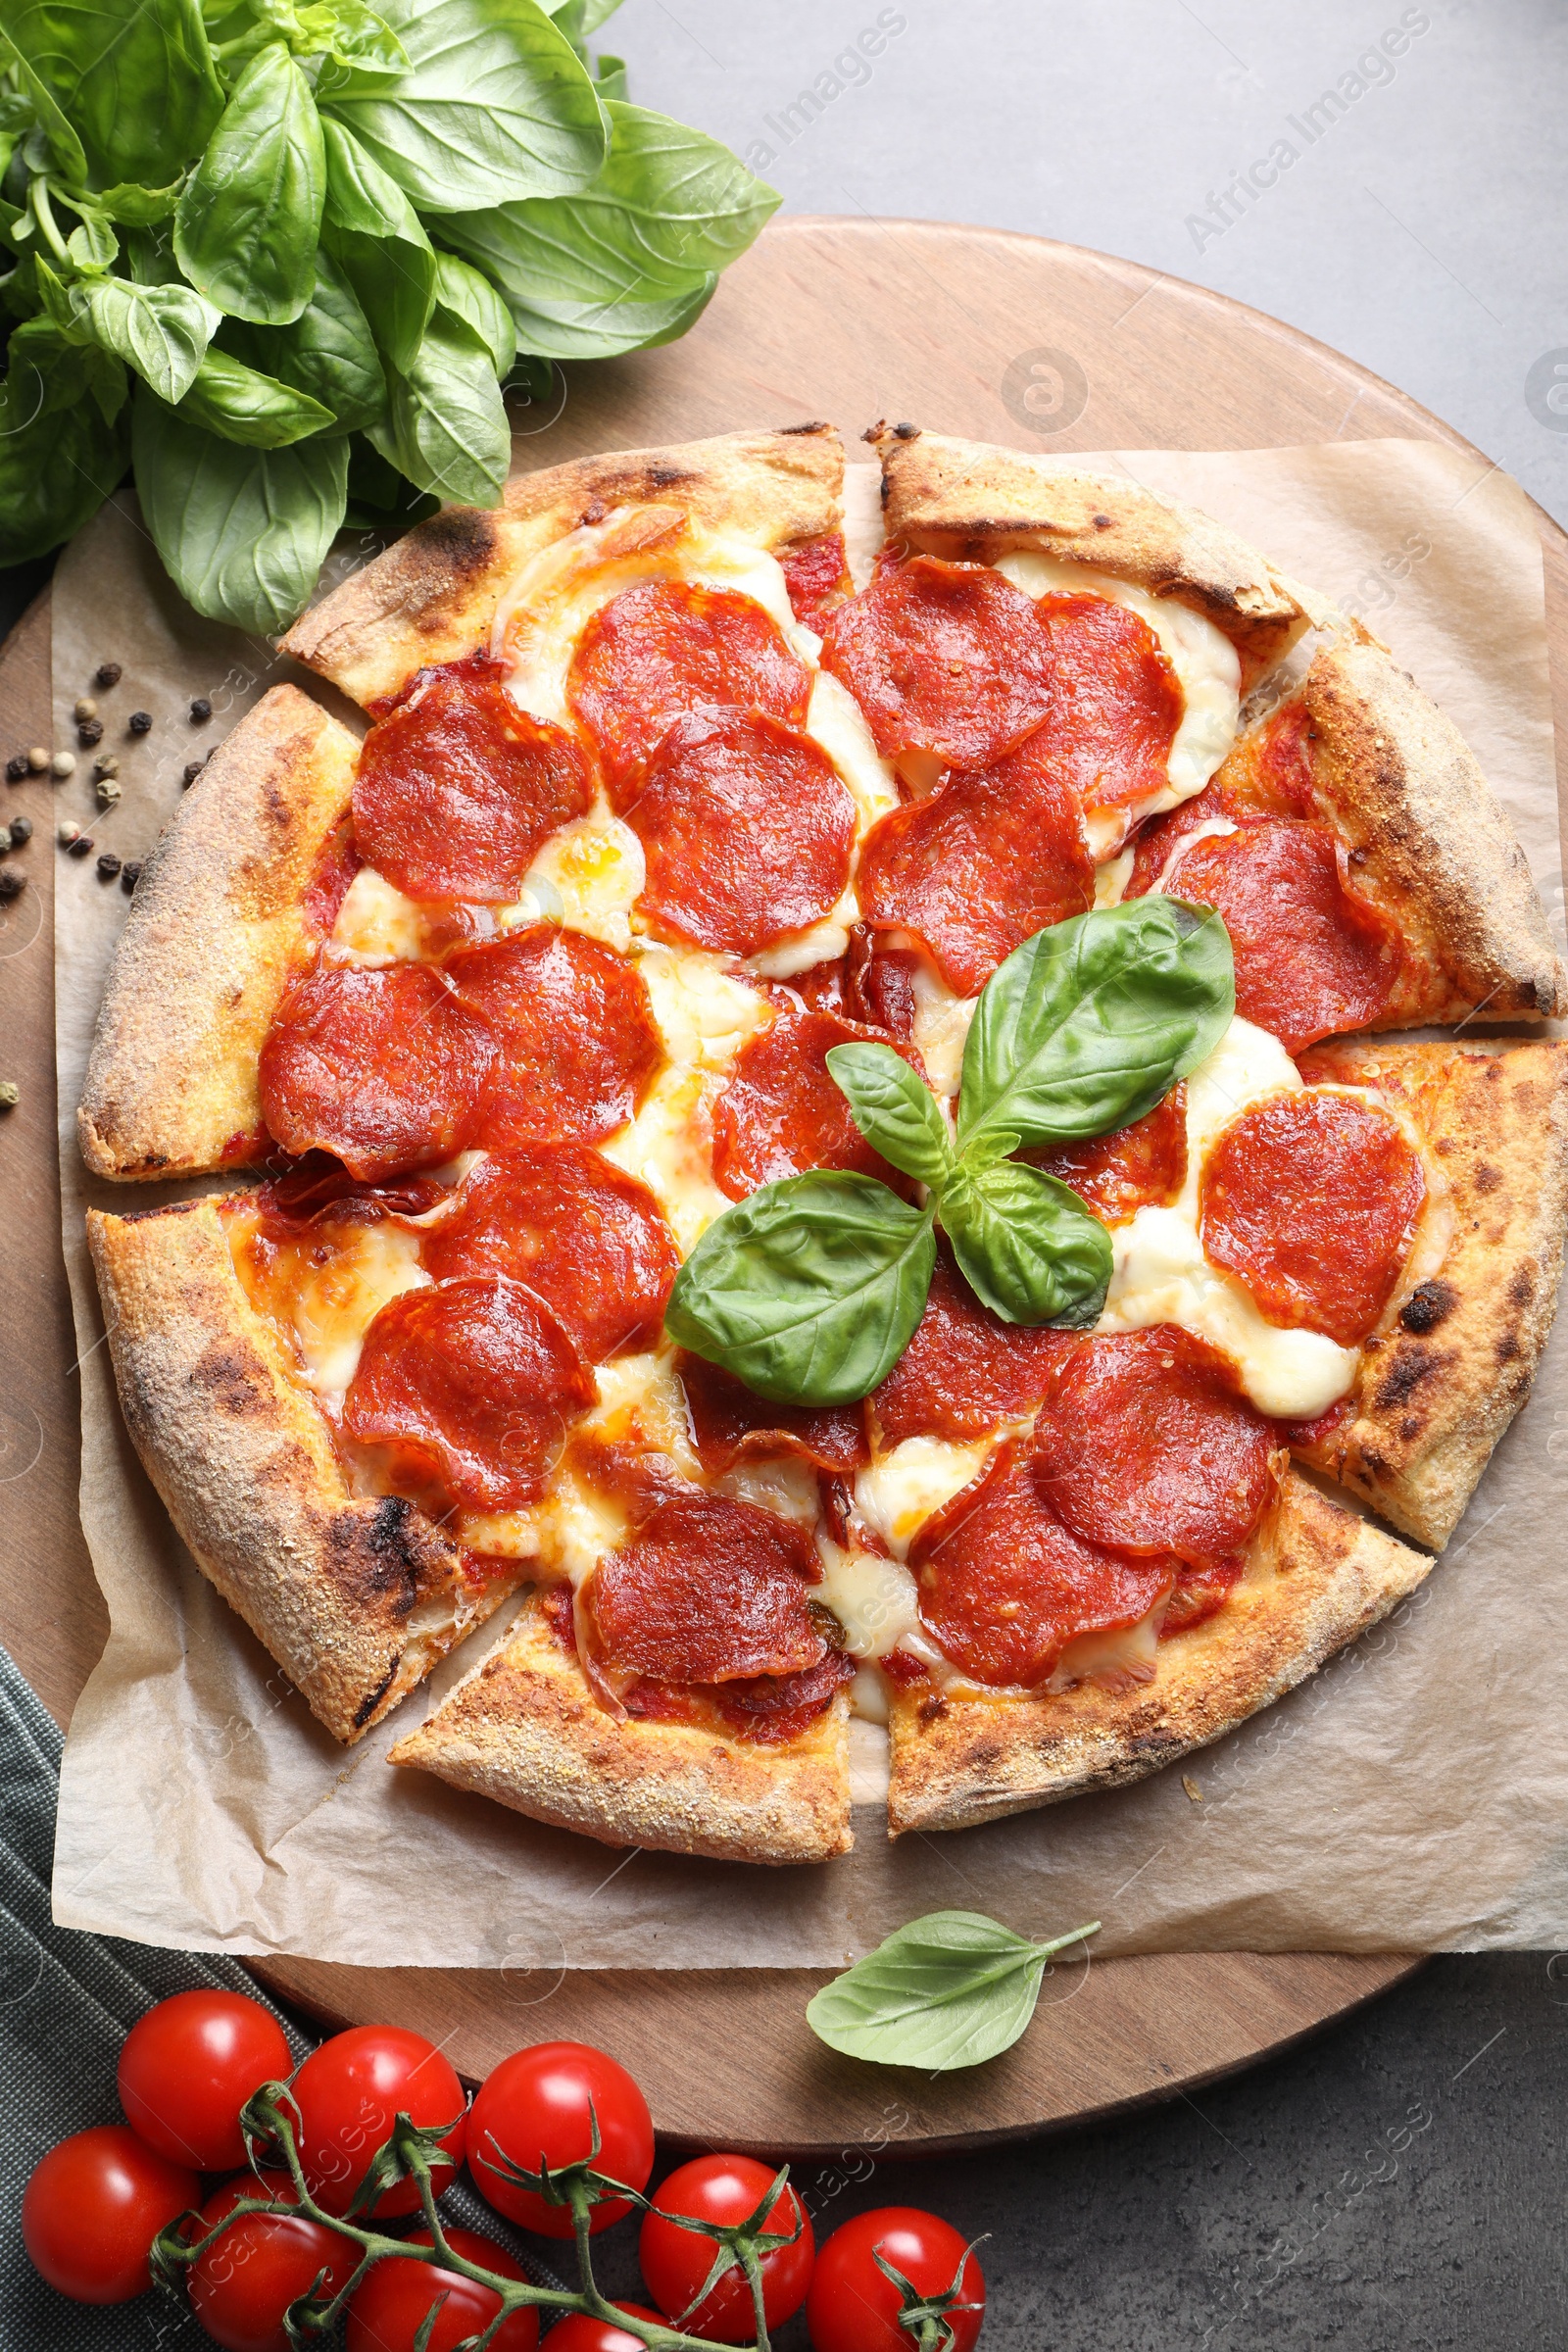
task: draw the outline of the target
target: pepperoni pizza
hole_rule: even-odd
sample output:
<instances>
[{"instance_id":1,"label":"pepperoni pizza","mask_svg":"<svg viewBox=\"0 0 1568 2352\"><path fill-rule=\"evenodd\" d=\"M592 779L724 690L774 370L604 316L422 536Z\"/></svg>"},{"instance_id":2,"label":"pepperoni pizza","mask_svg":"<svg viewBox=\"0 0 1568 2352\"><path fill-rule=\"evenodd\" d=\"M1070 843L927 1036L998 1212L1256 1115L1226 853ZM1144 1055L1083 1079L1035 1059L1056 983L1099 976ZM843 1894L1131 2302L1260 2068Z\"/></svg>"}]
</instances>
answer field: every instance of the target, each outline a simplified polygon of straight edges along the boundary
<instances>
[{"instance_id":1,"label":"pepperoni pizza","mask_svg":"<svg viewBox=\"0 0 1568 2352\"><path fill-rule=\"evenodd\" d=\"M1568 987L1516 842L1460 737L1373 639L1216 525L1129 486L903 427L881 428L882 543L851 576L837 435L818 425L582 461L514 482L497 514L452 510L423 524L296 625L285 650L364 709L364 740L294 685L274 687L206 768L141 876L111 978L79 1115L82 1152L102 1177L235 1176L231 1189L89 1222L129 1431L185 1542L339 1739L356 1740L504 1602L509 1630L391 1758L600 1839L768 1862L822 1859L851 1843L851 1726L887 1726L891 1829L949 1828L1134 1778L1221 1734L1308 1674L1425 1577L1532 1379L1553 1309L1568 1188L1568 1079L1557 1044L1473 1032L1568 1010ZM1131 1118L1002 1136L1016 1198L1067 1204L1103 1264L1090 1308L1047 1322L983 1303L921 1181L866 1134L840 1076L846 1049L880 1048L948 1136L980 993L1033 941L1079 939L1161 902L1219 911L1234 968L1234 1018ZM817 1172L926 1237L915 1303L869 1395L740 1376L670 1303L711 1237ZM1460 1023L1462 1041L1399 1043L1378 1033Z\"/></svg>"}]
</instances>

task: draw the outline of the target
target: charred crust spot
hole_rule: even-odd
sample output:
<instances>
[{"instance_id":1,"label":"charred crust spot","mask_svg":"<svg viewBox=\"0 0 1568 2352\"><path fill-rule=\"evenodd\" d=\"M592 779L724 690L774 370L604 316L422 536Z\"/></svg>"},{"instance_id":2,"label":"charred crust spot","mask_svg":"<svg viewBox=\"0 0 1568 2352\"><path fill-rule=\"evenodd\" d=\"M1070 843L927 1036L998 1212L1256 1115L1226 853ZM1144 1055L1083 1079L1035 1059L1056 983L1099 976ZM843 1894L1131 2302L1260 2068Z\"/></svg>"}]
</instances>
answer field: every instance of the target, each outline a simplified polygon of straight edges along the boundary
<instances>
[{"instance_id":1,"label":"charred crust spot","mask_svg":"<svg viewBox=\"0 0 1568 2352\"><path fill-rule=\"evenodd\" d=\"M646 484L651 491L671 488L698 478L690 469L663 464L653 464L646 470Z\"/></svg>"},{"instance_id":2,"label":"charred crust spot","mask_svg":"<svg viewBox=\"0 0 1568 2352\"><path fill-rule=\"evenodd\" d=\"M1394 1362L1378 1387L1374 1401L1381 1410L1393 1411L1402 1407L1420 1385L1436 1369L1436 1358L1428 1351L1418 1347L1400 1346Z\"/></svg>"},{"instance_id":3,"label":"charred crust spot","mask_svg":"<svg viewBox=\"0 0 1568 2352\"><path fill-rule=\"evenodd\" d=\"M1517 1334L1510 1331L1500 1336L1496 1344L1495 1353L1499 1364L1505 1364L1516 1358L1521 1352L1520 1344Z\"/></svg>"},{"instance_id":4,"label":"charred crust spot","mask_svg":"<svg viewBox=\"0 0 1568 2352\"><path fill-rule=\"evenodd\" d=\"M1507 1302L1517 1311L1523 1311L1529 1307L1534 1296L1534 1276L1529 1267L1518 1267L1509 1281L1506 1292Z\"/></svg>"},{"instance_id":5,"label":"charred crust spot","mask_svg":"<svg viewBox=\"0 0 1568 2352\"><path fill-rule=\"evenodd\" d=\"M1361 1450L1361 1464L1368 1476L1374 1480L1385 1478L1389 1473L1390 1467L1386 1458L1377 1449L1364 1446Z\"/></svg>"},{"instance_id":6,"label":"charred crust spot","mask_svg":"<svg viewBox=\"0 0 1568 2352\"><path fill-rule=\"evenodd\" d=\"M363 1729L384 1697L396 1674L399 1662L399 1657L395 1653L385 1673L377 1685L364 1696L356 1708L353 1720L356 1729Z\"/></svg>"},{"instance_id":7,"label":"charred crust spot","mask_svg":"<svg viewBox=\"0 0 1568 2352\"><path fill-rule=\"evenodd\" d=\"M151 1219L188 1215L195 1212L204 1204L200 1200L169 1204L165 1206L133 1209L125 1212L122 1221L127 1223L147 1221Z\"/></svg>"},{"instance_id":8,"label":"charred crust spot","mask_svg":"<svg viewBox=\"0 0 1568 2352\"><path fill-rule=\"evenodd\" d=\"M1112 517L1106 514L1097 513L1092 519L1095 528L1103 530L1112 527Z\"/></svg>"},{"instance_id":9,"label":"charred crust spot","mask_svg":"<svg viewBox=\"0 0 1568 2352\"><path fill-rule=\"evenodd\" d=\"M495 522L485 510L454 508L430 518L405 542L413 558L442 574L439 585L448 586L451 574L479 574L492 563L500 545Z\"/></svg>"},{"instance_id":10,"label":"charred crust spot","mask_svg":"<svg viewBox=\"0 0 1568 2352\"><path fill-rule=\"evenodd\" d=\"M826 420L811 420L790 426L778 428L782 436L808 436L827 432L833 429Z\"/></svg>"},{"instance_id":11,"label":"charred crust spot","mask_svg":"<svg viewBox=\"0 0 1568 2352\"><path fill-rule=\"evenodd\" d=\"M604 520L610 511L605 502L596 495L582 512L581 522L585 526L598 524Z\"/></svg>"},{"instance_id":12,"label":"charred crust spot","mask_svg":"<svg viewBox=\"0 0 1568 2352\"><path fill-rule=\"evenodd\" d=\"M885 509L890 502L890 484L885 474L880 485L880 503Z\"/></svg>"},{"instance_id":13,"label":"charred crust spot","mask_svg":"<svg viewBox=\"0 0 1568 2352\"><path fill-rule=\"evenodd\" d=\"M265 1385L245 1351L227 1340L209 1347L193 1367L192 1385L208 1393L217 1407L236 1418L253 1413L262 1402Z\"/></svg>"},{"instance_id":14,"label":"charred crust spot","mask_svg":"<svg viewBox=\"0 0 1568 2352\"><path fill-rule=\"evenodd\" d=\"M860 435L862 442L873 445L878 441L887 429L885 422L880 420L878 422L865 428Z\"/></svg>"},{"instance_id":15,"label":"charred crust spot","mask_svg":"<svg viewBox=\"0 0 1568 2352\"><path fill-rule=\"evenodd\" d=\"M1418 1284L1400 1312L1398 1320L1403 1329L1415 1335L1423 1335L1438 1327L1458 1305L1458 1294L1450 1284L1441 1279L1431 1279Z\"/></svg>"},{"instance_id":16,"label":"charred crust spot","mask_svg":"<svg viewBox=\"0 0 1568 2352\"><path fill-rule=\"evenodd\" d=\"M415 1505L403 1497L384 1496L368 1520L361 1509L340 1511L330 1524L327 1538L334 1575L348 1590L363 1599L382 1603L393 1617L405 1617L436 1578L440 1553Z\"/></svg>"},{"instance_id":17,"label":"charred crust spot","mask_svg":"<svg viewBox=\"0 0 1568 2352\"><path fill-rule=\"evenodd\" d=\"M1473 1181L1477 1193L1486 1196L1495 1192L1503 1182L1502 1173L1489 1162L1477 1162L1473 1175Z\"/></svg>"},{"instance_id":18,"label":"charred crust spot","mask_svg":"<svg viewBox=\"0 0 1568 2352\"><path fill-rule=\"evenodd\" d=\"M895 436L902 441L910 441L919 436L920 428L915 424L906 420L897 422L893 428Z\"/></svg>"},{"instance_id":19,"label":"charred crust spot","mask_svg":"<svg viewBox=\"0 0 1568 2352\"><path fill-rule=\"evenodd\" d=\"M920 1700L916 1710L917 1720L922 1726L931 1724L943 1718L948 1711L946 1698L937 1693L931 1693Z\"/></svg>"},{"instance_id":20,"label":"charred crust spot","mask_svg":"<svg viewBox=\"0 0 1568 2352\"><path fill-rule=\"evenodd\" d=\"M1412 1415L1404 1419L1399 1426L1399 1436L1402 1443L1411 1444L1419 1436L1424 1425L1420 1417Z\"/></svg>"}]
</instances>

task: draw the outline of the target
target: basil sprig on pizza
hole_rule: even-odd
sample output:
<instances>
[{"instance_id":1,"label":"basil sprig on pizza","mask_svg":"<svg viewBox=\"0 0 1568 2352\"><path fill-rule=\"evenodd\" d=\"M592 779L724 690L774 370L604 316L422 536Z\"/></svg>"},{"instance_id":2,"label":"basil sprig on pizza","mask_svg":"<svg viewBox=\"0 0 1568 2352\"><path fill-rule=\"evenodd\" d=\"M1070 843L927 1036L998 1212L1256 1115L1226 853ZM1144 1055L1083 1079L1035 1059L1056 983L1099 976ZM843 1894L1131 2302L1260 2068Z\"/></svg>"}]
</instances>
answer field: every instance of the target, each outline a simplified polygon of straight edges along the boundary
<instances>
[{"instance_id":1,"label":"basil sprig on pizza","mask_svg":"<svg viewBox=\"0 0 1568 2352\"><path fill-rule=\"evenodd\" d=\"M918 1208L867 1175L811 1173L766 1185L709 1228L677 1275L664 1321L676 1340L772 1400L824 1407L868 1396L889 1374L914 1335L929 1298L939 1221L961 1273L982 1303L1005 1323L1093 1328L1103 1306L1114 1261L1106 1229L1062 1181L1012 1156L1019 1149L1086 1141L1144 1116L1217 1045L1235 1010L1234 971L1228 939L1219 917L1161 896L1084 914L1035 935L1004 959L979 995L965 1046L954 1136L926 1081L891 1046L868 1040L830 1047L823 1059L866 1144L927 1194Z\"/></svg>"},{"instance_id":2,"label":"basil sprig on pizza","mask_svg":"<svg viewBox=\"0 0 1568 2352\"><path fill-rule=\"evenodd\" d=\"M203 772L143 867L108 988L79 1119L90 1168L119 1182L228 1173L230 1185L90 1225L127 1425L184 1541L338 1739L357 1740L459 1646L470 1667L389 1760L606 1841L772 1862L822 1859L851 1843L849 1738L887 1745L891 1830L950 1828L1134 1778L1227 1731L1351 1641L1428 1574L1529 1383L1552 1315L1568 1183L1565 1049L1516 1031L1568 1005L1568 988L1519 849L1459 736L1367 633L1214 523L1114 482L902 428L879 429L881 542L846 559L843 449L827 426L585 459L512 482L501 509L432 517L298 623L285 648L365 710L363 738L290 684L269 691ZM514 1611L490 1650L468 1638L508 1602Z\"/></svg>"}]
</instances>

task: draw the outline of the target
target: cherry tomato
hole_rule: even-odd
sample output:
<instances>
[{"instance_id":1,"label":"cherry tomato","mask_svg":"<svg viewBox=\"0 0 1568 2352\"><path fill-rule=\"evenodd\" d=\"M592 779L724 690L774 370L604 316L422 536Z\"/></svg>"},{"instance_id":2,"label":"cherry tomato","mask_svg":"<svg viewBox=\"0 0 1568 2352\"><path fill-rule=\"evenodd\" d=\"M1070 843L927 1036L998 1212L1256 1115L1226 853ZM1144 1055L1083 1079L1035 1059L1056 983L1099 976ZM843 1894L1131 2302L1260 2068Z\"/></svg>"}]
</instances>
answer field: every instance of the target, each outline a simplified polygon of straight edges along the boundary
<instances>
[{"instance_id":1,"label":"cherry tomato","mask_svg":"<svg viewBox=\"0 0 1568 2352\"><path fill-rule=\"evenodd\" d=\"M303 2124L298 2153L312 2192L324 2211L344 2215L372 2154L390 2136L396 2114L405 2113L421 2126L453 2124L440 2142L451 2161L432 2165L432 2189L438 2197L451 2182L465 2149L466 2102L463 2086L448 2060L421 2034L394 2026L368 2026L348 2030L327 2040L303 2063L291 2085ZM405 2179L381 2193L373 2210L378 2219L416 2211L419 2200L415 2181Z\"/></svg>"},{"instance_id":2,"label":"cherry tomato","mask_svg":"<svg viewBox=\"0 0 1568 2352\"><path fill-rule=\"evenodd\" d=\"M910 2352L916 2337L896 2324L902 2301L898 2287L875 2266L878 2252L924 2296L941 2296L954 2286L962 2266L958 2300L980 2308L950 2313L955 2352L972 2352L981 2329L985 2290L980 2265L956 2230L939 2218L915 2208L888 2207L862 2214L842 2225L823 2244L808 2296L808 2315L813 2352Z\"/></svg>"},{"instance_id":3,"label":"cherry tomato","mask_svg":"<svg viewBox=\"0 0 1568 2352\"><path fill-rule=\"evenodd\" d=\"M711 2267L718 2243L705 2233L683 2230L661 2216L672 2213L722 2225L741 2223L760 2205L776 2169L742 2156L708 2155L680 2167L662 2185L642 2224L638 2252L644 2278L655 2300L669 2319L680 2318L684 2330L719 2343L749 2344L756 2334L752 2293L739 2266L726 2273L689 2318L683 2318ZM814 2264L814 2237L808 2219L793 2244L762 2256L764 2315L770 2331L792 2315L806 2298ZM793 2190L786 2186L759 2227L771 2233L788 2234L803 2216Z\"/></svg>"},{"instance_id":4,"label":"cherry tomato","mask_svg":"<svg viewBox=\"0 0 1568 2352\"><path fill-rule=\"evenodd\" d=\"M574 2233L569 2208L511 2184L490 2160L497 2149L523 2169L538 2174L543 2159L554 2170L588 2156L592 2145L591 2102L602 2141L594 2169L638 2190L645 2186L654 2166L653 2127L647 2103L631 2076L608 2054L575 2041L541 2043L512 2054L494 2069L474 2098L467 2133L469 2165L481 2193L500 2212L537 2233L567 2239ZM630 2210L625 2199L606 2199L592 2207L589 2226L596 2234Z\"/></svg>"},{"instance_id":5,"label":"cherry tomato","mask_svg":"<svg viewBox=\"0 0 1568 2352\"><path fill-rule=\"evenodd\" d=\"M127 2126L91 2127L61 2141L42 2157L29 2178L22 2205L22 2234L27 2254L46 2280L74 2300L96 2304L115 2304L143 2293L152 2285L147 2257L155 2235L181 2212L196 2205L202 2192L195 2173L147 2147Z\"/></svg>"},{"instance_id":6,"label":"cherry tomato","mask_svg":"<svg viewBox=\"0 0 1568 2352\"><path fill-rule=\"evenodd\" d=\"M280 2025L259 2002L236 1992L206 1988L178 1993L157 2004L134 2024L122 2049L118 2074L119 2096L129 2123L146 2143L171 2161L212 2172L228 2170L247 2162L238 2117L242 2106L265 2082L288 2079L295 2062Z\"/></svg>"},{"instance_id":7,"label":"cherry tomato","mask_svg":"<svg viewBox=\"0 0 1568 2352\"><path fill-rule=\"evenodd\" d=\"M608 2323L575 2313L556 2326L546 2338L546 2352L647 2352L642 2339ZM659 2322L662 2315L642 2304L621 2301L612 2305L616 2310L649 2322Z\"/></svg>"},{"instance_id":8,"label":"cherry tomato","mask_svg":"<svg viewBox=\"0 0 1568 2352\"><path fill-rule=\"evenodd\" d=\"M390 2258L378 2264L356 2292L348 2308L346 2352L412 2352L417 2330L433 2304L445 2297L427 2342L427 2352L447 2352L482 2333L500 2306L497 2294L459 2275L412 2261ZM444 2231L451 2248L477 2265L506 2278L520 2279L526 2275L506 2248L478 2232L451 2227ZM490 2340L494 2352L534 2352L540 2338L537 2312L528 2308L514 2313ZM407 2243L429 2246L433 2241L428 2229L412 2232Z\"/></svg>"},{"instance_id":9,"label":"cherry tomato","mask_svg":"<svg viewBox=\"0 0 1568 2352\"><path fill-rule=\"evenodd\" d=\"M350 2241L304 2216L258 2214L235 2221L191 2266L186 2275L191 2305L207 2333L227 2352L289 2352L282 2318L290 2303L311 2289L320 2273L325 2293L335 2293L352 2275L359 2253ZM206 2229L228 2214L243 2198L269 2194L289 2205L297 2201L291 2180L284 2173L245 2174L221 2185L202 2208L201 2221Z\"/></svg>"}]
</instances>

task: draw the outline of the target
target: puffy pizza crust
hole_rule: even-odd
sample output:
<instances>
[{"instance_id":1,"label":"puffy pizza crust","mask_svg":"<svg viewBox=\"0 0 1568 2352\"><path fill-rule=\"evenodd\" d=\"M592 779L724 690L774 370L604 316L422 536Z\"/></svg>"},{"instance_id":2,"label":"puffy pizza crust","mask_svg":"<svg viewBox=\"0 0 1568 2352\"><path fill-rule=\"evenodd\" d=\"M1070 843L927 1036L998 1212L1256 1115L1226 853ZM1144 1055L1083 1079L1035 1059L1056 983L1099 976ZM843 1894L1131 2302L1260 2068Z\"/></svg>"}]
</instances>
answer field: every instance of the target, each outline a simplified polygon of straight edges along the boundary
<instances>
[{"instance_id":1,"label":"puffy pizza crust","mask_svg":"<svg viewBox=\"0 0 1568 2352\"><path fill-rule=\"evenodd\" d=\"M1289 1472L1274 1515L1252 1545L1248 1572L1217 1615L1159 1643L1153 1679L1115 1692L1086 1682L1063 1693L1033 1699L951 1699L938 1706L912 1692L897 1693L891 1709L890 1835L968 1827L1005 1814L1130 1783L1221 1737L1308 1677L1421 1584L1434 1562L1325 1496L1300 1472Z\"/></svg>"},{"instance_id":2,"label":"puffy pizza crust","mask_svg":"<svg viewBox=\"0 0 1568 2352\"><path fill-rule=\"evenodd\" d=\"M348 811L358 744L353 733L308 696L287 684L274 687L249 711L209 761L146 861L111 966L77 1116L79 1145L88 1167L100 1177L141 1179L208 1172L252 1158L262 1137L257 1059L282 993L312 950L304 900L326 846Z\"/></svg>"},{"instance_id":3,"label":"puffy pizza crust","mask_svg":"<svg viewBox=\"0 0 1568 2352\"><path fill-rule=\"evenodd\" d=\"M334 1738L353 1743L515 1588L502 1581L474 1592L466 1584L459 1548L410 1502L354 1495L321 1414L288 1370L277 1336L249 1303L235 1271L217 1204L209 1199L123 1217L88 1211L88 1232L122 1411L138 1453L183 1541L208 1578L262 1641Z\"/></svg>"},{"instance_id":4,"label":"puffy pizza crust","mask_svg":"<svg viewBox=\"0 0 1568 2352\"><path fill-rule=\"evenodd\" d=\"M1315 1049L1303 1059L1306 1075L1378 1085L1405 1103L1446 1181L1454 1233L1438 1274L1417 1286L1391 1325L1366 1346L1353 1418L1302 1452L1302 1457L1362 1496L1385 1518L1422 1543L1440 1549L1452 1534L1501 1435L1527 1399L1554 1315L1568 1211L1568 1045L1481 1041L1471 1044L1338 1044Z\"/></svg>"},{"instance_id":5,"label":"puffy pizza crust","mask_svg":"<svg viewBox=\"0 0 1568 2352\"><path fill-rule=\"evenodd\" d=\"M851 1847L848 1703L842 1692L807 1734L789 1744L764 1745L687 1725L613 1718L597 1700L577 1661L560 1645L535 1602L528 1601L504 1645L451 1694L420 1728L402 1737L390 1751L391 1762L429 1770L455 1787L486 1795L523 1814L617 1846L638 1846L713 1858L771 1864L815 1863Z\"/></svg>"},{"instance_id":6,"label":"puffy pizza crust","mask_svg":"<svg viewBox=\"0 0 1568 2352\"><path fill-rule=\"evenodd\" d=\"M1228 530L1195 510L1165 504L1128 479L1063 471L1060 463L1003 448L880 423L867 433L882 462L885 526L888 538L948 560L989 563L1004 554L1025 549L1094 566L1198 610L1231 639L1241 657L1244 692L1274 666L1308 624L1308 612L1284 574Z\"/></svg>"},{"instance_id":7,"label":"puffy pizza crust","mask_svg":"<svg viewBox=\"0 0 1568 2352\"><path fill-rule=\"evenodd\" d=\"M575 528L624 504L673 507L711 529L730 532L773 553L841 526L844 454L839 435L828 423L813 423L778 431L733 434L689 444L594 456L511 480L499 510L452 508L422 523L295 623L282 648L365 705L399 689L417 668L469 655L486 639L502 593L529 559Z\"/></svg>"}]
</instances>

